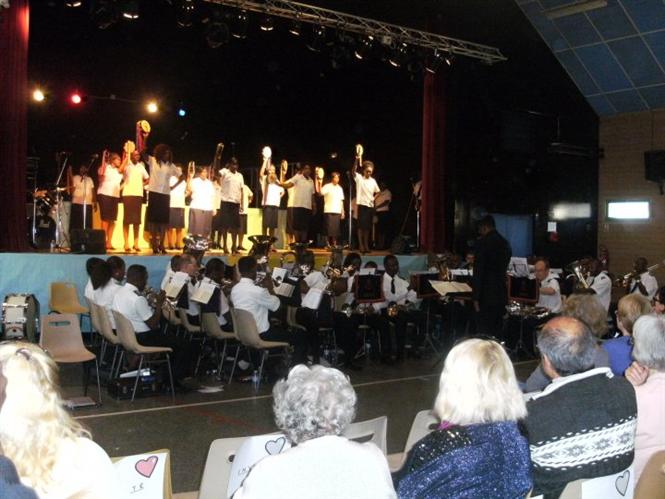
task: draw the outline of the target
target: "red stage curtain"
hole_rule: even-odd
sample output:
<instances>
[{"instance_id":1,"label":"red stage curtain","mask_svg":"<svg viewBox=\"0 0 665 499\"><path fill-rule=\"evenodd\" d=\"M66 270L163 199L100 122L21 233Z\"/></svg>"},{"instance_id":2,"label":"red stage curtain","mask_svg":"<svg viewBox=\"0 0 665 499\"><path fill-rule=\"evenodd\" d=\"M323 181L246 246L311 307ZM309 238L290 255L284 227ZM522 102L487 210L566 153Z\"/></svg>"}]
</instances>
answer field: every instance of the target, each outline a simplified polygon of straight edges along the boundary
<instances>
[{"instance_id":1,"label":"red stage curtain","mask_svg":"<svg viewBox=\"0 0 665 499\"><path fill-rule=\"evenodd\" d=\"M10 9L0 8L0 107L2 114L0 122L0 205L2 212L0 216L0 251L22 251L27 249L26 222L26 164L27 142L27 110L28 88L27 78L28 58L29 12L28 0L10 0Z\"/></svg>"},{"instance_id":2,"label":"red stage curtain","mask_svg":"<svg viewBox=\"0 0 665 499\"><path fill-rule=\"evenodd\" d=\"M420 243L422 250L430 252L442 252L446 247L446 218L444 198L446 177L445 172L445 114L444 81L442 75L426 73L424 81L423 126L422 160L421 173L422 184L421 193L421 220Z\"/></svg>"}]
</instances>

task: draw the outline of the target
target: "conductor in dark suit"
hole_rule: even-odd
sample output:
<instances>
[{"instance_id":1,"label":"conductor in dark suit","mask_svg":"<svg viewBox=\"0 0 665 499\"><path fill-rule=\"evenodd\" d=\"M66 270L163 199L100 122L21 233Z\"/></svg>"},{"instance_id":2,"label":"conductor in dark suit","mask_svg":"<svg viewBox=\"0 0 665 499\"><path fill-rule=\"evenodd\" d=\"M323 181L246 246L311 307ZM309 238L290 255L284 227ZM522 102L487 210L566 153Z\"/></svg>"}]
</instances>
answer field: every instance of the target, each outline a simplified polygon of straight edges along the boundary
<instances>
[{"instance_id":1,"label":"conductor in dark suit","mask_svg":"<svg viewBox=\"0 0 665 499\"><path fill-rule=\"evenodd\" d=\"M478 222L478 231L480 235L475 247L475 258L473 278L473 297L476 316L477 333L483 335L500 336L502 329L502 320L507 302L506 272L512 253L511 248L507 240L496 231L494 218L489 214Z\"/></svg>"}]
</instances>

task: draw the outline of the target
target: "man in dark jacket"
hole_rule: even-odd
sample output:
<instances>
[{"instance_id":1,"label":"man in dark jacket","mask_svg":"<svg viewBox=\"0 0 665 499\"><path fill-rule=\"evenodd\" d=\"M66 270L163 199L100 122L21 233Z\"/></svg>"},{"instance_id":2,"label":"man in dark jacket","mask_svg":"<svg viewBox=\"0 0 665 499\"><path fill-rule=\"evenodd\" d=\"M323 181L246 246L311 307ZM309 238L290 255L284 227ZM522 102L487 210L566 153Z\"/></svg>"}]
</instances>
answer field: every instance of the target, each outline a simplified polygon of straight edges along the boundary
<instances>
[{"instance_id":1,"label":"man in dark jacket","mask_svg":"<svg viewBox=\"0 0 665 499\"><path fill-rule=\"evenodd\" d=\"M495 336L501 336L502 326L502 320L507 302L506 272L512 253L509 243L496 231L494 218L488 214L478 222L478 230L481 237L476 241L473 283L473 296L476 318L477 332L484 335Z\"/></svg>"}]
</instances>

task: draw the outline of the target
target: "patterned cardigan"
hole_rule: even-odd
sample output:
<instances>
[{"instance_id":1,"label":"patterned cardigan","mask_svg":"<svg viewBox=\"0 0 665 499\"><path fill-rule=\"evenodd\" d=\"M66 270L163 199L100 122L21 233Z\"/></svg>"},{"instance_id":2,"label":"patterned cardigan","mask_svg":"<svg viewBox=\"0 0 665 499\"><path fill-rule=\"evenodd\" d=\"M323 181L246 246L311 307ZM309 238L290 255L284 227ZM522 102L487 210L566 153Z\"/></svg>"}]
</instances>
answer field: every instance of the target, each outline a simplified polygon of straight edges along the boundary
<instances>
[{"instance_id":1,"label":"patterned cardigan","mask_svg":"<svg viewBox=\"0 0 665 499\"><path fill-rule=\"evenodd\" d=\"M527 402L528 417L523 422L529 440L534 484L534 495L544 494L546 498L558 497L568 482L583 478L592 478L617 473L629 467L633 460L637 410L634 388L623 378L614 376L609 368L595 368L586 372L556 379L540 393Z\"/></svg>"}]
</instances>

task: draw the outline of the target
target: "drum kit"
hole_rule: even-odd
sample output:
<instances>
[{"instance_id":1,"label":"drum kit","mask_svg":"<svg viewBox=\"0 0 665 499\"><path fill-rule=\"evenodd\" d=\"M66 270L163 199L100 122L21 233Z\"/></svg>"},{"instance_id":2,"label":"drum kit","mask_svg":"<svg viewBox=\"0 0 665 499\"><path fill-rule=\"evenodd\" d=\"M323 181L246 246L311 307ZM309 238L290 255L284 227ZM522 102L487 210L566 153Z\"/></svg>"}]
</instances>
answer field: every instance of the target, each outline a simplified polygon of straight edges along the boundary
<instances>
[{"instance_id":1,"label":"drum kit","mask_svg":"<svg viewBox=\"0 0 665 499\"><path fill-rule=\"evenodd\" d=\"M36 341L37 332L39 331L39 303L33 294L9 294L5 297L2 307L2 319L3 339L8 340L24 340L32 342Z\"/></svg>"}]
</instances>

